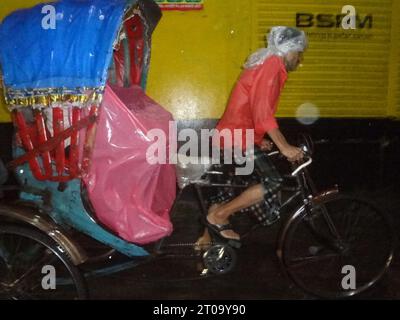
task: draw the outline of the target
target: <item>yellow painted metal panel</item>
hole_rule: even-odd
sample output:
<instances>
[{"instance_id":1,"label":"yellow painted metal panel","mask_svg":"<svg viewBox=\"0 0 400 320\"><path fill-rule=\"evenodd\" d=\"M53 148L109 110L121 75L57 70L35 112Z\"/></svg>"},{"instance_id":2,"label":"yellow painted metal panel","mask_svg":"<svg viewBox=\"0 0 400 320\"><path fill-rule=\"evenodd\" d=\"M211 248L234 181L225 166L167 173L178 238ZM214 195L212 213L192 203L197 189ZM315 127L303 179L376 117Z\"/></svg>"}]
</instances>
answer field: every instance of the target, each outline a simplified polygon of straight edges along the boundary
<instances>
[{"instance_id":1,"label":"yellow painted metal panel","mask_svg":"<svg viewBox=\"0 0 400 320\"><path fill-rule=\"evenodd\" d=\"M389 79L388 74L390 61L390 48L392 14L399 18L399 12L392 12L392 0L355 0L350 2L346 0L331 0L327 1L315 0L287 0L283 1L275 0L255 0L256 4L253 10L254 24L253 49L263 46L265 42L265 35L269 28L275 25L297 26L304 30L309 36L309 48L306 53L302 68L290 75L281 99L278 116L296 116L297 109L304 103L311 103L317 107L321 116L326 117L384 117L389 115L388 98ZM342 18L341 14L343 6L350 4L354 6L361 22L355 30L341 28Z\"/></svg>"},{"instance_id":2,"label":"yellow painted metal panel","mask_svg":"<svg viewBox=\"0 0 400 320\"><path fill-rule=\"evenodd\" d=\"M399 17L400 13L400 1L393 0L392 17L392 25L391 42L390 63L389 74L388 97L388 104L389 102L388 115L395 117L400 117L400 21Z\"/></svg>"},{"instance_id":3,"label":"yellow painted metal panel","mask_svg":"<svg viewBox=\"0 0 400 320\"><path fill-rule=\"evenodd\" d=\"M232 87L241 70L241 66L250 52L251 42L251 6L249 1L229 0L204 0L204 10L183 12L171 11L164 11L163 16L153 36L153 50L149 76L148 89L149 94L174 114L175 119L219 118L224 110Z\"/></svg>"},{"instance_id":4,"label":"yellow painted metal panel","mask_svg":"<svg viewBox=\"0 0 400 320\"><path fill-rule=\"evenodd\" d=\"M162 19L153 36L152 58L148 82L148 94L172 112L176 119L186 119L219 118L224 110L231 90L241 71L241 66L248 55L257 48L265 45L265 33L273 25L296 25L296 13L305 13L314 14L314 23L317 14L339 14L343 5L349 4L347 0L252 0L248 1L230 0L204 0L204 10L182 12L176 11L164 11ZM351 4L355 7L362 19L367 15L373 15L372 28L368 29L368 21L365 27L354 30L345 30L338 28L303 28L310 35L310 47L305 56L304 65L300 70L290 75L280 103L279 116L295 116L298 106L305 102L315 103L323 117L371 117L400 116L400 52L399 19L400 15L399 0L352 0ZM34 0L2 0L0 7L0 18L16 8L27 7L42 1ZM0 108L0 121L8 121L8 115ZM337 38L323 39L328 36Z\"/></svg>"}]
</instances>

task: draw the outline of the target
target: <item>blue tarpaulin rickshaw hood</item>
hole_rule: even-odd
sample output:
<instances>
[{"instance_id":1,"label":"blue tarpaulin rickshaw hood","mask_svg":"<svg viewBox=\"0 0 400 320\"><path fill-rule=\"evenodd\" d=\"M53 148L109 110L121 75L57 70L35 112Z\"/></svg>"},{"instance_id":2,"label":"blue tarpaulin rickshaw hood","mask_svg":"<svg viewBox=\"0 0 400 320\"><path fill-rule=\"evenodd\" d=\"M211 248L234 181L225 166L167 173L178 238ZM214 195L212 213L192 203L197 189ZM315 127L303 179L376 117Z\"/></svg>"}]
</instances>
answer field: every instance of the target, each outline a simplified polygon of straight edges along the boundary
<instances>
[{"instance_id":1,"label":"blue tarpaulin rickshaw hood","mask_svg":"<svg viewBox=\"0 0 400 320\"><path fill-rule=\"evenodd\" d=\"M112 47L121 25L126 5L126 0L61 0L57 2L36 5L35 7L16 11L4 19L0 26L0 57L5 85L10 89L28 89L59 88L74 89L80 87L98 88L105 85L107 78L107 71L112 55L113 49ZM55 8L55 29L45 29L42 25L49 26L50 12L42 8L49 4Z\"/></svg>"}]
</instances>

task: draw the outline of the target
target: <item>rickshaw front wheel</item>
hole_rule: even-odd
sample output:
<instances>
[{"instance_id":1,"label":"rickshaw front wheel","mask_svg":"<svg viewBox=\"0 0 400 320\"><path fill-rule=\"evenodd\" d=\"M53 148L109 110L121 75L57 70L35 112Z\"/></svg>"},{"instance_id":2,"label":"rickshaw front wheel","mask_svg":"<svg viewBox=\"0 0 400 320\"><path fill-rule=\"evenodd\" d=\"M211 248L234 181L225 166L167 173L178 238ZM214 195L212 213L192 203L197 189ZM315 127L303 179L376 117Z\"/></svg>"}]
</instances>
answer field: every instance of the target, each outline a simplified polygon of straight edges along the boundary
<instances>
[{"instance_id":1,"label":"rickshaw front wheel","mask_svg":"<svg viewBox=\"0 0 400 320\"><path fill-rule=\"evenodd\" d=\"M350 297L365 291L377 283L382 277L392 262L396 240L393 230L391 221L388 215L369 201L339 194L335 196L327 196L312 204L310 210L301 212L289 227L283 242L281 259L285 269L292 280L305 291L319 297L332 299Z\"/></svg>"}]
</instances>

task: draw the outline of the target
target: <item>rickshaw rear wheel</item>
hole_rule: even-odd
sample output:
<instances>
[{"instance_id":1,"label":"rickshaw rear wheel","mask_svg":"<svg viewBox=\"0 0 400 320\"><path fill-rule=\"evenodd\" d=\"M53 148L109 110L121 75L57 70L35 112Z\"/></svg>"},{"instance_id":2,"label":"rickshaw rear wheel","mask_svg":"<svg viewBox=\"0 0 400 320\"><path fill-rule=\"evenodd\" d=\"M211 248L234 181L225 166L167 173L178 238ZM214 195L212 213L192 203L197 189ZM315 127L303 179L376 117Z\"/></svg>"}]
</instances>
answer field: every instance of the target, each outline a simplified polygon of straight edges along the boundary
<instances>
[{"instance_id":1,"label":"rickshaw rear wheel","mask_svg":"<svg viewBox=\"0 0 400 320\"><path fill-rule=\"evenodd\" d=\"M65 250L47 235L33 228L21 225L8 224L0 225L0 299L23 300L75 300L88 298L87 289L85 280L80 271L72 262Z\"/></svg>"}]
</instances>

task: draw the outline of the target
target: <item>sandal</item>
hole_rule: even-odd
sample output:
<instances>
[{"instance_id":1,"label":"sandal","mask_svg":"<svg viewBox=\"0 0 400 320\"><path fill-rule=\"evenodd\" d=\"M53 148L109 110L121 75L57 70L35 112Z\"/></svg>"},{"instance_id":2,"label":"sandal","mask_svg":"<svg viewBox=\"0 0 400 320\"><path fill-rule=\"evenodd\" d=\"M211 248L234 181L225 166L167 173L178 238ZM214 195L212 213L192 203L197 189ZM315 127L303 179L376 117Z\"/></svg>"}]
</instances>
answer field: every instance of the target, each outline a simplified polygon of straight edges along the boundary
<instances>
[{"instance_id":1,"label":"sandal","mask_svg":"<svg viewBox=\"0 0 400 320\"><path fill-rule=\"evenodd\" d=\"M239 238L233 237L227 237L222 234L223 231L228 230L232 230L233 232L233 228L231 224L230 223L224 224L212 224L212 223L208 221L208 217L206 217L206 221L207 227L215 233L216 233L222 238L229 240L240 241L240 236Z\"/></svg>"}]
</instances>

